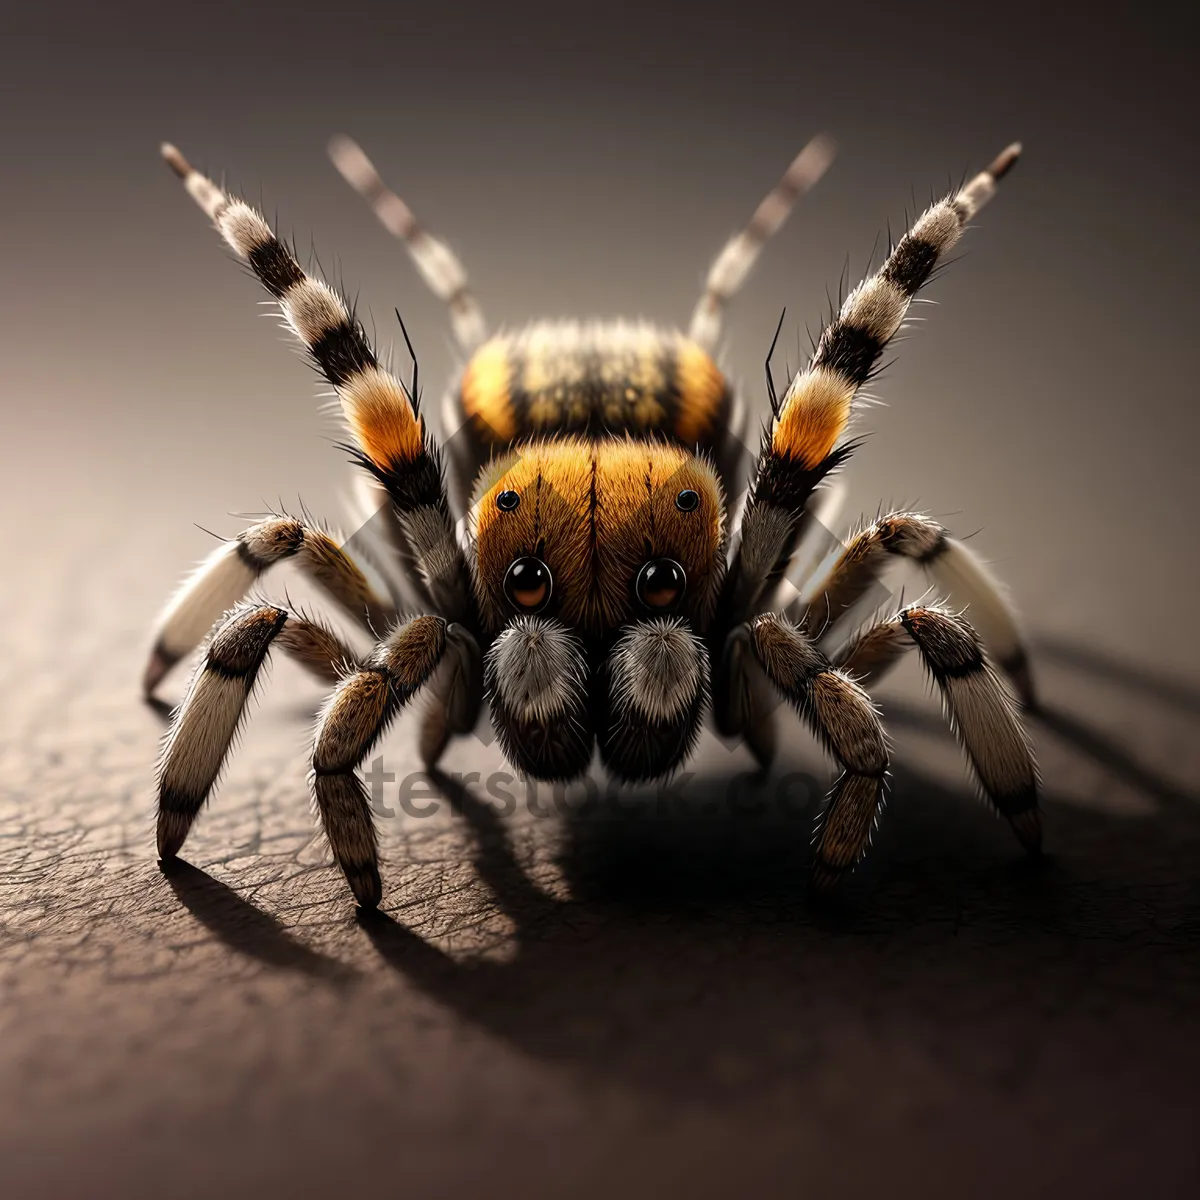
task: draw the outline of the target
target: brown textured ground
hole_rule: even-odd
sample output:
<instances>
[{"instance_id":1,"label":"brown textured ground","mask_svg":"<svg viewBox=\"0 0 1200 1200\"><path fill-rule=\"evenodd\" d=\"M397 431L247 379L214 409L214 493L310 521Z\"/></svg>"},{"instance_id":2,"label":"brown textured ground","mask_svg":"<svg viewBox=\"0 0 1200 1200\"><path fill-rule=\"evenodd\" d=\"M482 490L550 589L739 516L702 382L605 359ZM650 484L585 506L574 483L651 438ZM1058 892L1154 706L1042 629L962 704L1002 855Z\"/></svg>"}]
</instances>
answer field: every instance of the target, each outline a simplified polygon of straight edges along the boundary
<instances>
[{"instance_id":1,"label":"brown textured ground","mask_svg":"<svg viewBox=\"0 0 1200 1200\"><path fill-rule=\"evenodd\" d=\"M1194 142L1161 72L1118 31L1104 55L1082 44L1103 22L1037 39L1014 60L1009 9L907 87L873 94L846 63L895 63L896 17L846 12L844 31L784 37L759 20L712 23L713 44L738 36L752 83L727 82L716 49L687 92L662 82L679 53L676 18L624 74L596 76L588 108L558 103L588 82L517 28L499 54L515 80L542 81L541 58L561 68L526 106L489 107L505 71L475 70L490 98L462 100L445 82L457 31L433 48L409 34L406 4L388 34L331 50L326 12L308 22L319 50L280 54L282 22L207 19L177 38L174 13L155 18L165 53L129 40L103 10L64 58L59 20L37 54L13 57L35 101L5 106L22 165L6 247L0 498L6 502L0 661L0 1188L3 1197L323 1195L844 1195L1161 1197L1196 1194L1200 1087L1200 648L1194 643L1197 408L1188 394L1194 333ZM431 817L383 819L385 914L360 926L308 814L303 746L318 690L279 662L226 780L185 848L189 864L164 876L152 855L152 764L163 725L136 697L150 620L182 570L212 543L193 521L229 536L276 494L335 517L343 474L307 375L254 313L257 299L153 153L163 136L284 208L285 228L328 252L392 341L391 304L403 304L432 396L449 363L443 314L321 157L322 138L342 127L363 138L431 222L464 248L489 314L688 312L701 268L809 131L829 119L844 155L764 262L734 315L734 367L761 399L761 353L785 303L790 333L821 310L823 285L917 194L1021 135L1030 151L957 264L930 289L940 305L877 387L892 407L869 410L874 436L855 458L851 516L889 499L921 503L997 562L1031 621L1050 719L1035 729L1045 780L1046 863L1031 870L1009 832L978 804L911 662L880 693L897 739L896 791L871 866L834 911L815 910L803 894L808 815L737 815L718 802L745 757L706 742L688 800L718 800L717 814L499 818L475 785ZM347 69L293 110L295 61ZM499 756L473 741L447 755L448 771L496 770ZM382 751L397 775L412 763L413 728L402 721ZM826 769L798 734L778 772ZM1126 115L1140 94L1161 105L1154 120ZM404 78L427 61L424 88Z\"/></svg>"},{"instance_id":2,"label":"brown textured ground","mask_svg":"<svg viewBox=\"0 0 1200 1200\"><path fill-rule=\"evenodd\" d=\"M807 818L649 815L563 820L494 816L478 789L446 789L459 811L382 821L388 892L383 917L358 925L343 885L310 837L301 749L314 688L282 663L227 782L186 848L190 864L164 875L151 854L149 768L162 725L133 695L146 612L157 602L137 539L111 549L85 515L63 533L76 591L63 591L64 563L42 556L4 658L3 896L0 1154L9 1195L152 1195L250 1194L261 1186L302 1196L394 1178L408 1195L489 1193L498 1179L527 1194L661 1194L669 1183L696 1195L866 1189L933 1195L1059 1195L1067 1182L1089 1195L1182 1195L1196 1168L1195 1121L1200 1093L1200 811L1185 789L1197 766L1194 693L1058 637L1042 657L1045 693L1060 716L1039 734L1046 778L1048 863L1030 870L1007 831L973 801L913 679L889 689L903 760L876 862L841 911L816 912L802 894ZM708 799L746 761L711 743L689 800ZM451 753L450 769L496 769L496 754L473 743ZM402 726L384 750L389 768L410 761L411 727ZM793 765L821 768L800 748Z\"/></svg>"}]
</instances>

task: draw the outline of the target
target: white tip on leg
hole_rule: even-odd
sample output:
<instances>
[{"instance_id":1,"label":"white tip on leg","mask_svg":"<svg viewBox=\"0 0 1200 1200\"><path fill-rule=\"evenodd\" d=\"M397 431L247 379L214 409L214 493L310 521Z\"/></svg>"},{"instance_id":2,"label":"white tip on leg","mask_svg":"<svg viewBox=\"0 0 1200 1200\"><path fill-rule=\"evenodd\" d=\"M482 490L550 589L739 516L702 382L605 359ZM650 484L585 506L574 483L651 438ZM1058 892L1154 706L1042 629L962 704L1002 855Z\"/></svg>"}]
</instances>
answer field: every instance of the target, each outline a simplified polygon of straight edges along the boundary
<instances>
[{"instance_id":1,"label":"white tip on leg","mask_svg":"<svg viewBox=\"0 0 1200 1200\"><path fill-rule=\"evenodd\" d=\"M172 143L163 143L160 148L161 155L178 177L182 180L187 191L206 214L213 220L227 201L225 193L215 184L191 165L177 148Z\"/></svg>"},{"instance_id":2,"label":"white tip on leg","mask_svg":"<svg viewBox=\"0 0 1200 1200\"><path fill-rule=\"evenodd\" d=\"M160 152L163 158L172 169L181 179L186 179L193 169L176 146L168 142L163 142L160 148Z\"/></svg>"},{"instance_id":3,"label":"white tip on leg","mask_svg":"<svg viewBox=\"0 0 1200 1200\"><path fill-rule=\"evenodd\" d=\"M1004 149L985 170L981 172L965 185L956 198L957 202L966 210L966 220L974 217L992 198L996 193L998 181L1010 171L1021 153L1021 143L1014 142Z\"/></svg>"},{"instance_id":4,"label":"white tip on leg","mask_svg":"<svg viewBox=\"0 0 1200 1200\"><path fill-rule=\"evenodd\" d=\"M175 661L191 652L209 632L216 620L243 597L259 573L242 557L237 540L219 545L184 582L169 602L159 621L156 640L157 651Z\"/></svg>"},{"instance_id":5,"label":"white tip on leg","mask_svg":"<svg viewBox=\"0 0 1200 1200\"><path fill-rule=\"evenodd\" d=\"M819 134L810 140L795 158L779 181L758 206L748 224L728 241L711 265L706 281L705 291L695 309L689 329L689 337L705 348L712 348L720 337L723 307L740 289L766 243L786 221L797 201L815 185L827 170L836 154L836 141L826 134Z\"/></svg>"},{"instance_id":6,"label":"white tip on leg","mask_svg":"<svg viewBox=\"0 0 1200 1200\"><path fill-rule=\"evenodd\" d=\"M1000 153L988 168L988 174L998 181L1006 175L1016 163L1022 151L1022 146L1020 142L1013 142Z\"/></svg>"},{"instance_id":7,"label":"white tip on leg","mask_svg":"<svg viewBox=\"0 0 1200 1200\"><path fill-rule=\"evenodd\" d=\"M1023 641L1018 621L1004 586L965 544L947 536L943 541L941 551L927 562L928 572L940 590L948 594L955 603L966 606L964 615L979 635L993 660L1003 663L1023 654Z\"/></svg>"},{"instance_id":8,"label":"white tip on leg","mask_svg":"<svg viewBox=\"0 0 1200 1200\"><path fill-rule=\"evenodd\" d=\"M358 144L345 135L336 135L328 142L327 151L331 160L343 177L355 190L368 197L384 187L382 180L373 164Z\"/></svg>"}]
</instances>

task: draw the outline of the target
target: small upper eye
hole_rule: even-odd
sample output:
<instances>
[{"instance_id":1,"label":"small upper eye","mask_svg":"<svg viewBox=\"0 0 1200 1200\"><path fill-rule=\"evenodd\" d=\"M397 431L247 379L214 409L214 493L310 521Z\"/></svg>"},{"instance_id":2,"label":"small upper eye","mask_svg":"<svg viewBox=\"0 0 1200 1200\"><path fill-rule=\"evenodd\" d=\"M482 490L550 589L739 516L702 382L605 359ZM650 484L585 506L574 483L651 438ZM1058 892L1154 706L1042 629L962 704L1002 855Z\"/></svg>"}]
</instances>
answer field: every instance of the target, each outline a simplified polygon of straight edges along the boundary
<instances>
[{"instance_id":1,"label":"small upper eye","mask_svg":"<svg viewBox=\"0 0 1200 1200\"><path fill-rule=\"evenodd\" d=\"M646 563L639 572L635 586L636 594L643 605L653 610L664 611L674 606L682 596L686 587L686 575L682 566L673 559L661 558Z\"/></svg>"},{"instance_id":2,"label":"small upper eye","mask_svg":"<svg viewBox=\"0 0 1200 1200\"><path fill-rule=\"evenodd\" d=\"M521 498L517 491L506 490L498 494L496 501L497 507L503 511L511 511L515 509L519 506Z\"/></svg>"},{"instance_id":3,"label":"small upper eye","mask_svg":"<svg viewBox=\"0 0 1200 1200\"><path fill-rule=\"evenodd\" d=\"M678 494L675 502L678 509L684 512L690 512L695 510L699 506L700 498L698 492L692 489L683 489Z\"/></svg>"},{"instance_id":4,"label":"small upper eye","mask_svg":"<svg viewBox=\"0 0 1200 1200\"><path fill-rule=\"evenodd\" d=\"M549 568L538 558L526 556L515 560L509 567L504 582L504 590L510 601L517 607L528 612L538 611L548 603L553 589L553 580Z\"/></svg>"}]
</instances>

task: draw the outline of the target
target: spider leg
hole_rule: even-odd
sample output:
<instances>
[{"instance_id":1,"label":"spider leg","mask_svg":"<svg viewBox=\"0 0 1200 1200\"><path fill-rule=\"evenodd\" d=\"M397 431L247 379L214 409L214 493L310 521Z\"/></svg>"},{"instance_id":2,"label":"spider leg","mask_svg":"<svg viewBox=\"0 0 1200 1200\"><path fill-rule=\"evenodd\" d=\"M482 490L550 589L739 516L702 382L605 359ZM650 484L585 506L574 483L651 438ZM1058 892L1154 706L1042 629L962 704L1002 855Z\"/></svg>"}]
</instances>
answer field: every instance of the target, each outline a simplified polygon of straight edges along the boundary
<instances>
[{"instance_id":1,"label":"spider leg","mask_svg":"<svg viewBox=\"0 0 1200 1200\"><path fill-rule=\"evenodd\" d=\"M837 666L861 683L877 680L914 644L943 699L946 715L971 763L982 788L997 811L1009 820L1018 839L1031 854L1039 853L1042 835L1038 805L1038 775L1032 748L1013 698L990 664L975 630L961 617L937 607L914 606L861 632L836 657Z\"/></svg>"},{"instance_id":2,"label":"spider leg","mask_svg":"<svg viewBox=\"0 0 1200 1200\"><path fill-rule=\"evenodd\" d=\"M217 547L183 583L159 618L150 659L143 678L144 693L149 696L171 667L196 647L222 614L242 599L256 580L274 564L290 558L356 621L376 638L381 635L396 617L392 602L376 593L361 570L328 534L292 517L275 517L246 529L234 539Z\"/></svg>"},{"instance_id":3,"label":"spider leg","mask_svg":"<svg viewBox=\"0 0 1200 1200\"><path fill-rule=\"evenodd\" d=\"M461 638L448 644L444 660L425 690L425 706L419 731L419 749L422 760L430 770L435 768L451 737L470 733L476 726L484 695L482 657L478 641L463 629Z\"/></svg>"},{"instance_id":4,"label":"spider leg","mask_svg":"<svg viewBox=\"0 0 1200 1200\"><path fill-rule=\"evenodd\" d=\"M470 352L486 338L486 325L478 302L470 288L466 272L456 255L419 223L407 204L386 186L372 162L354 141L344 136L337 136L330 141L327 152L341 175L364 199L386 229L403 242L427 286L448 306L455 338L462 349Z\"/></svg>"},{"instance_id":5,"label":"spider leg","mask_svg":"<svg viewBox=\"0 0 1200 1200\"><path fill-rule=\"evenodd\" d=\"M691 751L699 734L703 712L709 697L709 667L705 645L680 618L639 621L624 629L607 657L602 677L601 715L597 723L601 759L615 776L633 781L659 778L674 769Z\"/></svg>"},{"instance_id":6,"label":"spider leg","mask_svg":"<svg viewBox=\"0 0 1200 1200\"><path fill-rule=\"evenodd\" d=\"M727 638L721 648L714 641L715 683L712 693L714 723L719 733L726 737L742 739L761 767L767 768L774 759L777 742L774 715L774 691L754 658L740 639ZM846 488L836 477L814 492L798 520L796 528L797 546L787 573L794 579L804 580L829 551L831 544L840 544L830 530L844 501ZM768 595L758 601L765 607L772 597Z\"/></svg>"},{"instance_id":7,"label":"spider leg","mask_svg":"<svg viewBox=\"0 0 1200 1200\"><path fill-rule=\"evenodd\" d=\"M747 225L731 237L711 265L706 281L705 290L694 311L689 329L689 337L708 350L714 349L721 333L724 311L731 299L739 291L766 243L785 222L799 198L816 184L828 168L836 151L836 144L827 135L819 135L806 144L790 165L784 175L758 206Z\"/></svg>"},{"instance_id":8,"label":"spider leg","mask_svg":"<svg viewBox=\"0 0 1200 1200\"><path fill-rule=\"evenodd\" d=\"M778 614L766 613L737 628L731 636L743 640L775 687L806 721L843 768L820 818L815 835L814 884L826 887L854 868L868 848L870 838L884 804L889 752L886 737L877 711L865 691L843 673L835 669L804 632Z\"/></svg>"},{"instance_id":9,"label":"spider leg","mask_svg":"<svg viewBox=\"0 0 1200 1200\"><path fill-rule=\"evenodd\" d=\"M157 837L159 854L164 860L176 856L217 778L240 723L259 672L273 644L279 646L326 682L333 682L358 663L355 654L324 626L301 618L276 605L240 605L218 622L163 744L158 770L158 804Z\"/></svg>"},{"instance_id":10,"label":"spider leg","mask_svg":"<svg viewBox=\"0 0 1200 1200\"><path fill-rule=\"evenodd\" d=\"M174 146L165 145L162 154L228 244L278 302L286 325L303 342L316 366L333 385L357 448L357 460L386 491L424 584L441 614L474 627L476 617L468 567L457 537L445 487L439 449L426 432L417 397L380 363L362 328L341 296L326 284L308 275L258 212L239 199L231 197L190 166Z\"/></svg>"},{"instance_id":11,"label":"spider leg","mask_svg":"<svg viewBox=\"0 0 1200 1200\"><path fill-rule=\"evenodd\" d=\"M559 621L533 616L520 616L510 622L489 647L484 660L484 678L494 726L508 761L537 780L568 780L582 774L589 766L595 741L588 699L588 665L581 639Z\"/></svg>"},{"instance_id":12,"label":"spider leg","mask_svg":"<svg viewBox=\"0 0 1200 1200\"><path fill-rule=\"evenodd\" d=\"M356 769L403 706L429 678L441 662L447 646L465 631L434 616L417 616L397 626L353 675L345 677L330 697L319 718L312 760L311 786L328 841L358 903L365 908L377 907L381 897L376 835L366 791Z\"/></svg>"},{"instance_id":13,"label":"spider leg","mask_svg":"<svg viewBox=\"0 0 1200 1200\"><path fill-rule=\"evenodd\" d=\"M755 478L742 520L741 544L732 562L720 608L726 630L758 612L764 596L787 568L796 543L797 526L815 488L854 451L854 442L838 444L850 420L855 396L875 370L886 345L898 331L911 302L940 259L957 243L967 223L995 193L997 182L1015 162L1020 147L1011 146L960 191L929 207L893 248L878 271L853 290L821 334L809 366L792 379L764 433Z\"/></svg>"},{"instance_id":14,"label":"spider leg","mask_svg":"<svg viewBox=\"0 0 1200 1200\"><path fill-rule=\"evenodd\" d=\"M818 640L832 632L883 571L892 556L915 561L925 570L935 585L951 599L967 607L971 622L996 662L1012 680L1024 704L1031 708L1036 704L1029 658L1013 606L1003 587L966 545L950 536L938 523L920 514L893 512L865 527L848 542L822 577L810 581L796 606L801 622Z\"/></svg>"},{"instance_id":15,"label":"spider leg","mask_svg":"<svg viewBox=\"0 0 1200 1200\"><path fill-rule=\"evenodd\" d=\"M761 768L766 769L774 759L777 747L776 723L774 718L775 692L758 663L749 644L749 639L735 630L732 635L727 636L719 652L714 655L713 718L716 731L726 738L742 738Z\"/></svg>"}]
</instances>

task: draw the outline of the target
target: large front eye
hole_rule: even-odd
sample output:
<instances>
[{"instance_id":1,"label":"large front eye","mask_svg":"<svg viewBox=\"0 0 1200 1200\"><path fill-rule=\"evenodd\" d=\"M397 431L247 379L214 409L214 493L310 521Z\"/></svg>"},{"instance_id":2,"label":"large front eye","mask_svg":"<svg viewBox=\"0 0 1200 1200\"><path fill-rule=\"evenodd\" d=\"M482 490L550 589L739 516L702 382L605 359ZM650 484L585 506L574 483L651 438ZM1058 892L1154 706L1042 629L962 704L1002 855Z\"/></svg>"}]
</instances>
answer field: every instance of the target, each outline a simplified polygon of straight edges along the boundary
<instances>
[{"instance_id":1,"label":"large front eye","mask_svg":"<svg viewBox=\"0 0 1200 1200\"><path fill-rule=\"evenodd\" d=\"M549 568L539 558L529 556L517 559L509 566L504 583L504 590L510 601L518 608L527 612L534 612L544 607L549 600L552 592L553 580Z\"/></svg>"},{"instance_id":2,"label":"large front eye","mask_svg":"<svg viewBox=\"0 0 1200 1200\"><path fill-rule=\"evenodd\" d=\"M686 575L682 566L673 559L661 558L646 563L641 569L637 578L635 588L638 599L649 609L665 612L679 602L686 587Z\"/></svg>"}]
</instances>

